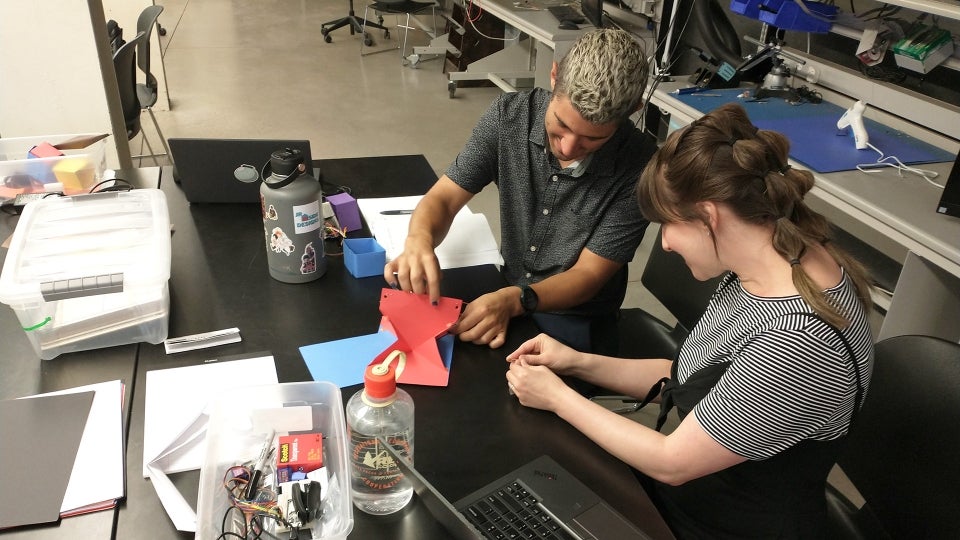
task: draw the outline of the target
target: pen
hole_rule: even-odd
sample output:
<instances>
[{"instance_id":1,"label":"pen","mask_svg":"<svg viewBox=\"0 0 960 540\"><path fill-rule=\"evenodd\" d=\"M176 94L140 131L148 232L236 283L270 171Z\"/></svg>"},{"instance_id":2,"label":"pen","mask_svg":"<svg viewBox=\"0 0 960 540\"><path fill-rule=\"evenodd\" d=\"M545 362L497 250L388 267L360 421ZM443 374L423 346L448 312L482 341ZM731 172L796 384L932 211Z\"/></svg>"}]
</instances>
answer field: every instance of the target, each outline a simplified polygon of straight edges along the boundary
<instances>
[{"instance_id":1,"label":"pen","mask_svg":"<svg viewBox=\"0 0 960 540\"><path fill-rule=\"evenodd\" d=\"M681 88L673 91L677 94L680 95L690 94L700 92L707 89L703 87L695 86L693 87Z\"/></svg>"},{"instance_id":2,"label":"pen","mask_svg":"<svg viewBox=\"0 0 960 540\"><path fill-rule=\"evenodd\" d=\"M249 480L244 496L249 501L255 499L259 489L259 485L263 476L263 471L266 469L268 461L273 452L273 440L276 432L271 431L267 437L261 450L259 457L253 465Z\"/></svg>"},{"instance_id":3,"label":"pen","mask_svg":"<svg viewBox=\"0 0 960 540\"><path fill-rule=\"evenodd\" d=\"M409 215L413 213L413 209L398 209L396 210L384 210L379 213L382 215Z\"/></svg>"}]
</instances>

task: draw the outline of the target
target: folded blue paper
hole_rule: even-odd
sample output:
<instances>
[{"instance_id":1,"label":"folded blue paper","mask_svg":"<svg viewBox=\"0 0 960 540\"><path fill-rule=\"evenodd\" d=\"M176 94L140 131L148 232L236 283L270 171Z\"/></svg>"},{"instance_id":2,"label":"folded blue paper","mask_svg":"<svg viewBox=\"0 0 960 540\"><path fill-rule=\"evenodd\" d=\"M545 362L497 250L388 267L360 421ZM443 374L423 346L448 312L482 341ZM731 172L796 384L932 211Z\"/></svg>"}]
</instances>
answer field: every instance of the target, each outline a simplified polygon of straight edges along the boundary
<instances>
[{"instance_id":1,"label":"folded blue paper","mask_svg":"<svg viewBox=\"0 0 960 540\"><path fill-rule=\"evenodd\" d=\"M375 334L364 335L300 347L301 354L312 378L317 381L329 381L341 388L362 383L364 370L376 357L395 342L397 338L389 331L381 331ZM455 336L449 334L437 339L438 349L446 367L450 369Z\"/></svg>"}]
</instances>

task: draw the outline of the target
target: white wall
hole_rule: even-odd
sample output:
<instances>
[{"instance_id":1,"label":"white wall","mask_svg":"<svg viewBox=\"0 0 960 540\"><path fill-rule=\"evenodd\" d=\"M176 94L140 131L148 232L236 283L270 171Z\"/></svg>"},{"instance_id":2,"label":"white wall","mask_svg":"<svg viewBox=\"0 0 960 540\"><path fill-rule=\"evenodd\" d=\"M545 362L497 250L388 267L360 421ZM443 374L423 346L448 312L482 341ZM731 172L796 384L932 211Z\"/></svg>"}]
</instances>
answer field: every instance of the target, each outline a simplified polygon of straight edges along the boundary
<instances>
[{"instance_id":1,"label":"white wall","mask_svg":"<svg viewBox=\"0 0 960 540\"><path fill-rule=\"evenodd\" d=\"M125 36L136 33L136 20L140 12L152 0L107 0L113 5L110 17L106 14L101 0L1 0L0 5L0 137L16 137L95 132L114 134L107 141L106 154L107 168L131 167L130 152L122 117L106 32L106 20L113 17L125 28ZM163 72L159 53L151 56L152 71ZM159 52L158 44L153 50Z\"/></svg>"}]
</instances>

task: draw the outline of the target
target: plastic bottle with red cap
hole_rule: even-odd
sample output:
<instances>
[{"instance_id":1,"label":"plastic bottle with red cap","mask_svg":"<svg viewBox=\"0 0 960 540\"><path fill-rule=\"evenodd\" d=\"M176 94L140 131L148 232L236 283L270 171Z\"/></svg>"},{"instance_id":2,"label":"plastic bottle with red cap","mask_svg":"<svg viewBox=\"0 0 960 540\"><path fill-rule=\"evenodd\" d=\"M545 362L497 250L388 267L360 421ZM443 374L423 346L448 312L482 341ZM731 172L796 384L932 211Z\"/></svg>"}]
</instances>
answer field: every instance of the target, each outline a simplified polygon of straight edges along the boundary
<instances>
[{"instance_id":1,"label":"plastic bottle with red cap","mask_svg":"<svg viewBox=\"0 0 960 540\"><path fill-rule=\"evenodd\" d=\"M364 377L364 389L352 395L345 408L349 435L351 470L351 491L354 505L363 512L378 515L391 514L404 508L413 497L413 485L406 479L389 453L383 446L384 440L403 456L412 462L414 453L414 404L409 394L396 386L396 367L389 362L396 356L391 355L383 363L367 366Z\"/></svg>"}]
</instances>

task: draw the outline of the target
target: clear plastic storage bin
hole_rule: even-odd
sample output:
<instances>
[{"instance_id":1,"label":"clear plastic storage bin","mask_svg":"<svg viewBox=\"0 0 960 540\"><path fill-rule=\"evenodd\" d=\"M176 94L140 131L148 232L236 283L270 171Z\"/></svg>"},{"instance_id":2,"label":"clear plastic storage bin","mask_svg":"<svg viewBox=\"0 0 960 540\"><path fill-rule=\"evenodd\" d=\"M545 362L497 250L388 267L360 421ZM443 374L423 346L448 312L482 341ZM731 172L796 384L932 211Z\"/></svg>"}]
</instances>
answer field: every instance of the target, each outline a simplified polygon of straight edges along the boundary
<instances>
[{"instance_id":1,"label":"clear plastic storage bin","mask_svg":"<svg viewBox=\"0 0 960 540\"><path fill-rule=\"evenodd\" d=\"M240 533L232 527L240 527L232 520L240 513L228 510L232 504L223 480L231 468L258 459L267 440L275 444L280 436L296 433L322 432L324 472L327 484L323 494L322 516L307 525L313 539L345 539L353 527L353 509L350 486L347 437L341 393L336 385L325 380L246 387L215 397L209 406L210 416L206 438L206 456L200 472L196 536L197 540L214 540L222 537L224 524L229 532ZM274 485L276 455L275 451L270 460L271 465L264 468L264 483L268 488ZM290 534L275 532L276 522L268 518L263 520L268 531L281 538L288 538ZM265 533L263 538L273 538Z\"/></svg>"},{"instance_id":2,"label":"clear plastic storage bin","mask_svg":"<svg viewBox=\"0 0 960 540\"><path fill-rule=\"evenodd\" d=\"M127 192L112 192L66 197L49 197L29 203L20 217L0 277L0 301L12 307L39 357L46 360L64 353L138 342L161 343L167 336L169 313L168 281L170 276L171 252L169 216L165 197L159 189L140 189Z\"/></svg>"},{"instance_id":3,"label":"clear plastic storage bin","mask_svg":"<svg viewBox=\"0 0 960 540\"><path fill-rule=\"evenodd\" d=\"M87 192L94 185L101 180L105 169L105 140L101 139L83 148L63 150L63 156L42 158L28 158L29 150L44 142L54 145L77 139L93 138L98 134L88 133L9 138L0 138L0 199L12 199L17 193L37 193L46 191L43 185L58 182L62 185L62 191L69 195Z\"/></svg>"}]
</instances>

